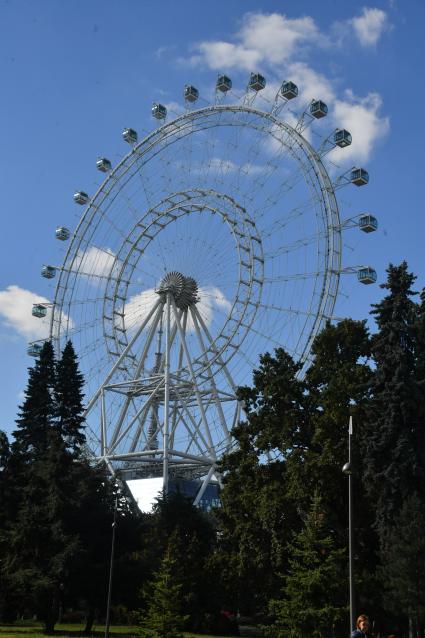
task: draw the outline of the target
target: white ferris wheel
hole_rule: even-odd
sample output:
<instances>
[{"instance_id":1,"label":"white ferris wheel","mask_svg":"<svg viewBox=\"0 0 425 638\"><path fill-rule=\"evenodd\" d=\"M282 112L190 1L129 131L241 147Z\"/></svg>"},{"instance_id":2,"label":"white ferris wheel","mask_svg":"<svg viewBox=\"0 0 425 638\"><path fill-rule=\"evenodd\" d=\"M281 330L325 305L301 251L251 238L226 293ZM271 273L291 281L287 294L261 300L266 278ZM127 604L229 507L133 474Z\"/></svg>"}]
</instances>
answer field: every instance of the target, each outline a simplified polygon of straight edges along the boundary
<instances>
[{"instance_id":1,"label":"white ferris wheel","mask_svg":"<svg viewBox=\"0 0 425 638\"><path fill-rule=\"evenodd\" d=\"M374 283L377 273L370 267L341 268L342 231L353 226L369 233L377 228L375 216L363 214L341 223L335 191L349 184L360 186L368 183L368 173L358 166L333 179L326 167L329 151L351 144L351 134L343 128L327 132L316 149L307 141L306 128L327 114L327 105L314 99L295 117L287 104L299 94L294 82L283 82L275 98L262 97L266 81L260 74L251 74L245 93L235 96L230 78L219 75L212 103L203 102L194 86L185 86L182 113L171 118L164 105L155 103L151 111L157 126L139 142L136 130L127 127L122 133L131 150L114 168L106 157L97 159L97 167L106 177L92 197L78 190L73 199L85 209L74 233L62 226L55 231L58 239L70 241L62 266L43 266L43 276L57 280L51 309L50 336L59 352L70 338L77 352L85 382L88 444L95 458L125 477L162 477L165 491L172 478L199 478L198 503L211 479L217 476L217 463L232 444L230 431L240 418L241 407L236 398L237 386L249 383L260 354L283 346L294 358L307 366L312 342L326 320L331 320L342 270L355 272L362 283ZM34 304L33 314L45 318L48 304ZM29 354L37 354L42 345L33 342Z\"/></svg>"}]
</instances>

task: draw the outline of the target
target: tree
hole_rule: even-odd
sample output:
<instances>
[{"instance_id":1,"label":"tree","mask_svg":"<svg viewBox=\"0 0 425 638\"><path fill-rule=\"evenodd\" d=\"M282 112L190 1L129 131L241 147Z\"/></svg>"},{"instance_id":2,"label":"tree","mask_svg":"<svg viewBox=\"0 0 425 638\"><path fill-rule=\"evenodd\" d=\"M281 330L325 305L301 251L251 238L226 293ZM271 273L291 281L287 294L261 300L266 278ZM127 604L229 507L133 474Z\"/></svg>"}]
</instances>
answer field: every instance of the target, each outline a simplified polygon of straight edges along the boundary
<instances>
[{"instance_id":1,"label":"tree","mask_svg":"<svg viewBox=\"0 0 425 638\"><path fill-rule=\"evenodd\" d=\"M9 591L14 592L16 606L32 610L43 621L46 633L52 633L58 617L63 597L71 593L77 576L76 567L80 568L78 575L81 581L84 558L85 585L93 580L90 564L103 527L109 531L110 498L105 473L90 466L84 447L82 389L83 382L72 346L68 341L60 360L56 365L52 345L46 342L34 367L29 372L29 381L17 421L17 428L6 468L13 478L13 486L8 495L8 519L0 541L5 551L3 574Z\"/></svg>"},{"instance_id":2,"label":"tree","mask_svg":"<svg viewBox=\"0 0 425 638\"><path fill-rule=\"evenodd\" d=\"M211 518L204 512L192 504L191 500L178 492L172 492L157 499L152 514L147 517L149 526L144 532L144 564L150 564L151 571L155 570L169 547L170 539L173 538L173 557L179 566L179 581L181 585L182 613L188 618L187 627L195 631L206 628L207 621L213 624L220 609L216 596L217 584L217 575L209 570L209 561L216 541L215 532Z\"/></svg>"},{"instance_id":3,"label":"tree","mask_svg":"<svg viewBox=\"0 0 425 638\"><path fill-rule=\"evenodd\" d=\"M270 601L270 611L275 619L273 625L266 627L266 635L275 638L329 638L331 631L339 626L347 611L345 603L346 593L342 585L346 558L344 549L336 549L333 535L326 522L327 513L323 510L320 497L316 491L312 501L311 509L300 532L295 534L289 546L289 570L283 577L282 597Z\"/></svg>"},{"instance_id":4,"label":"tree","mask_svg":"<svg viewBox=\"0 0 425 638\"><path fill-rule=\"evenodd\" d=\"M0 431L0 619L6 622L13 620L13 604L7 591L4 569L4 562L7 550L4 531L8 520L8 511L10 503L9 498L9 493L13 483L12 478L8 469L8 464L10 457L10 447L8 438L5 432Z\"/></svg>"},{"instance_id":5,"label":"tree","mask_svg":"<svg viewBox=\"0 0 425 638\"><path fill-rule=\"evenodd\" d=\"M423 450L425 443L425 431L423 424L424 387L418 381L416 374L415 329L417 324L418 308L412 298L415 294L412 289L415 278L404 261L400 266L389 265L387 282L381 286L390 292L380 303L374 305L372 311L379 331L372 337L372 353L376 366L371 386L372 400L368 415L368 425L364 440L365 460L363 476L365 488L375 505L375 527L380 538L381 548L385 546L387 533L396 519L401 505L412 492L422 492L425 475Z\"/></svg>"},{"instance_id":6,"label":"tree","mask_svg":"<svg viewBox=\"0 0 425 638\"><path fill-rule=\"evenodd\" d=\"M287 546L291 533L300 530L300 516L306 516L311 504L311 494L318 488L332 528L336 547L345 547L347 542L348 514L346 480L340 469L347 458L347 439L349 415L354 412L357 422L362 424L368 400L371 371L368 361L370 354L369 336L364 322L345 320L335 326L327 325L314 342L312 351L313 361L304 379L300 380L300 367L281 348L260 358L260 365L253 375L253 386L239 389L239 397L244 403L248 421L239 425L232 431L238 445L222 462L225 486L222 495L222 508L218 513L222 534L219 540L221 571L230 600L232 589L234 605L246 613L264 611L277 586L278 574L284 572L288 565ZM370 564L374 546L367 526L366 533L359 530L358 538L360 554ZM363 498L362 522L368 509Z\"/></svg>"},{"instance_id":7,"label":"tree","mask_svg":"<svg viewBox=\"0 0 425 638\"><path fill-rule=\"evenodd\" d=\"M403 610L403 617L407 617L410 622L410 636L414 637L423 635L422 631L425 626L425 574L424 570L425 560L425 538L423 532L425 528L425 503L415 492L402 504L401 509L397 518L388 532L386 545L383 551L381 574L388 609L396 608Z\"/></svg>"},{"instance_id":8,"label":"tree","mask_svg":"<svg viewBox=\"0 0 425 638\"><path fill-rule=\"evenodd\" d=\"M177 533L173 533L170 537L166 551L159 568L150 584L145 591L145 597L147 601L147 609L145 613L140 615L140 635L145 638L183 638L181 631L188 618L182 612L184 602L182 593L183 585L181 578L180 565L176 555L180 556L179 541Z\"/></svg>"},{"instance_id":9,"label":"tree","mask_svg":"<svg viewBox=\"0 0 425 638\"><path fill-rule=\"evenodd\" d=\"M56 425L59 430L61 436L73 454L77 454L81 452L81 448L85 442L85 436L83 431L84 425L83 408L83 378L78 368L77 358L73 347L71 341L68 341L56 366L55 394L56 412Z\"/></svg>"},{"instance_id":10,"label":"tree","mask_svg":"<svg viewBox=\"0 0 425 638\"><path fill-rule=\"evenodd\" d=\"M45 342L34 367L29 369L29 376L27 388L25 392L25 399L22 405L17 420L17 430L13 432L14 438L12 449L15 458L25 463L35 460L44 454L50 443L50 435L54 425L56 408L54 399L55 383L55 364L53 348L50 342Z\"/></svg>"},{"instance_id":11,"label":"tree","mask_svg":"<svg viewBox=\"0 0 425 638\"><path fill-rule=\"evenodd\" d=\"M341 471L342 464L348 459L347 440L349 417L353 417L356 429L356 440L360 439L365 412L369 401L370 383L372 372L368 362L370 357L370 344L369 335L364 322L346 319L335 325L328 324L315 340L312 349L312 363L306 374L306 383L311 403L314 407L311 443L303 465L304 487L304 505L309 506L305 501L305 495L309 496L316 487L321 491L323 503L332 519L332 525L341 545L346 543L346 530L348 526L346 499L347 491L345 478ZM356 465L359 461L358 446L356 448ZM363 517L365 508L363 503Z\"/></svg>"},{"instance_id":12,"label":"tree","mask_svg":"<svg viewBox=\"0 0 425 638\"><path fill-rule=\"evenodd\" d=\"M298 524L297 499L290 495L287 485L287 469L290 457L302 458L310 436L308 410L305 394L305 384L296 377L300 368L283 349L277 349L274 356L267 353L261 357L259 368L253 372L253 386L240 388L237 393L245 408L247 420L235 427L232 433L236 441L235 449L223 459L224 487L221 495L222 507L216 512L219 523L219 542L216 563L221 572L227 599L226 607L249 615L264 613L269 599L277 584L277 573L285 564L285 548L292 526Z\"/></svg>"}]
</instances>

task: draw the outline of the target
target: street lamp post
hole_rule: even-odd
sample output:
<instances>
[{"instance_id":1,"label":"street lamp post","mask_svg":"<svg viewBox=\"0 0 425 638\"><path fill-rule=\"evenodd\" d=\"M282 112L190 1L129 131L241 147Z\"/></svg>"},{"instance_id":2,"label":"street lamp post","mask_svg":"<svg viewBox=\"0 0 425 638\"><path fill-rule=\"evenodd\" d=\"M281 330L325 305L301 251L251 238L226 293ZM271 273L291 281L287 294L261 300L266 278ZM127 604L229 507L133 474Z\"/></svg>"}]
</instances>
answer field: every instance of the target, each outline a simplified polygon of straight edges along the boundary
<instances>
[{"instance_id":1,"label":"street lamp post","mask_svg":"<svg viewBox=\"0 0 425 638\"><path fill-rule=\"evenodd\" d=\"M353 479L353 470L351 450L351 439L353 431L352 415L349 419L348 438L348 462L343 466L342 470L348 477L349 507L349 586L350 608L350 633L354 626L354 590L353 567L353 487L352 483Z\"/></svg>"},{"instance_id":2,"label":"street lamp post","mask_svg":"<svg viewBox=\"0 0 425 638\"><path fill-rule=\"evenodd\" d=\"M111 552L110 559L109 582L108 589L107 608L106 613L105 634L105 638L109 638L110 620L110 611L111 603L112 587L113 573L114 559L115 545L117 509L118 505L118 497L116 496L115 500L113 518L112 529Z\"/></svg>"}]
</instances>

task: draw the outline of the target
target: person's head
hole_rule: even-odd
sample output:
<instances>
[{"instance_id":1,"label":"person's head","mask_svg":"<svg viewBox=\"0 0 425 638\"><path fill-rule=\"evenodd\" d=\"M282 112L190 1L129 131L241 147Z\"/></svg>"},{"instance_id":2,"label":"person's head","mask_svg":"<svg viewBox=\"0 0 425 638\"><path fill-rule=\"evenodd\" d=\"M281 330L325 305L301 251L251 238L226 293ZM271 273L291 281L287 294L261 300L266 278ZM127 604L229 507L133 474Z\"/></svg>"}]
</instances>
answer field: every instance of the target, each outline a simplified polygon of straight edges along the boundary
<instances>
[{"instance_id":1,"label":"person's head","mask_svg":"<svg viewBox=\"0 0 425 638\"><path fill-rule=\"evenodd\" d=\"M367 632L369 628L369 618L365 615L361 614L357 619L356 626L360 631Z\"/></svg>"}]
</instances>

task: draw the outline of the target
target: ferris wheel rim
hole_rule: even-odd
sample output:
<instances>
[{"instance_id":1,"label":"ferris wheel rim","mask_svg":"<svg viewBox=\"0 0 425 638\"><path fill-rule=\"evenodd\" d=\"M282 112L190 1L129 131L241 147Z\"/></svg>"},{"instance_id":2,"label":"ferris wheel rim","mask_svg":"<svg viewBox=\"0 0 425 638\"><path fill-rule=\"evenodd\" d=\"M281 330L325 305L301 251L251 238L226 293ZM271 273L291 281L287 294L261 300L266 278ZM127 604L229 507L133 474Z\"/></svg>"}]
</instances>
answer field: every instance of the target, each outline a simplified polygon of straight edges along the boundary
<instances>
[{"instance_id":1,"label":"ferris wheel rim","mask_svg":"<svg viewBox=\"0 0 425 638\"><path fill-rule=\"evenodd\" d=\"M95 203L103 196L102 201L108 198L112 189L140 158L139 150L147 144L153 147L167 136L179 129L180 124L205 115L211 116L217 113L248 113L265 119L287 132L297 143L313 169L321 188L326 219L327 236L326 265L323 272L323 279L320 295L320 304L315 314L316 317L299 359L303 364L308 357L312 342L326 319L330 317L334 306L338 289L341 264L341 244L338 206L330 178L318 154L305 138L288 123L269 112L257 109L249 105L230 105L217 104L188 111L154 130L137 143L110 172L91 199L79 223L66 253L65 264L74 253L74 259L92 222L95 218L97 211L101 206ZM58 342L61 332L60 328L64 297L71 269L66 272L61 269L56 288L50 327L52 338ZM116 193L115 198L123 187L123 183ZM299 162L298 155L292 157ZM134 161L128 166L130 160ZM122 173L123 168L127 169Z\"/></svg>"}]
</instances>

